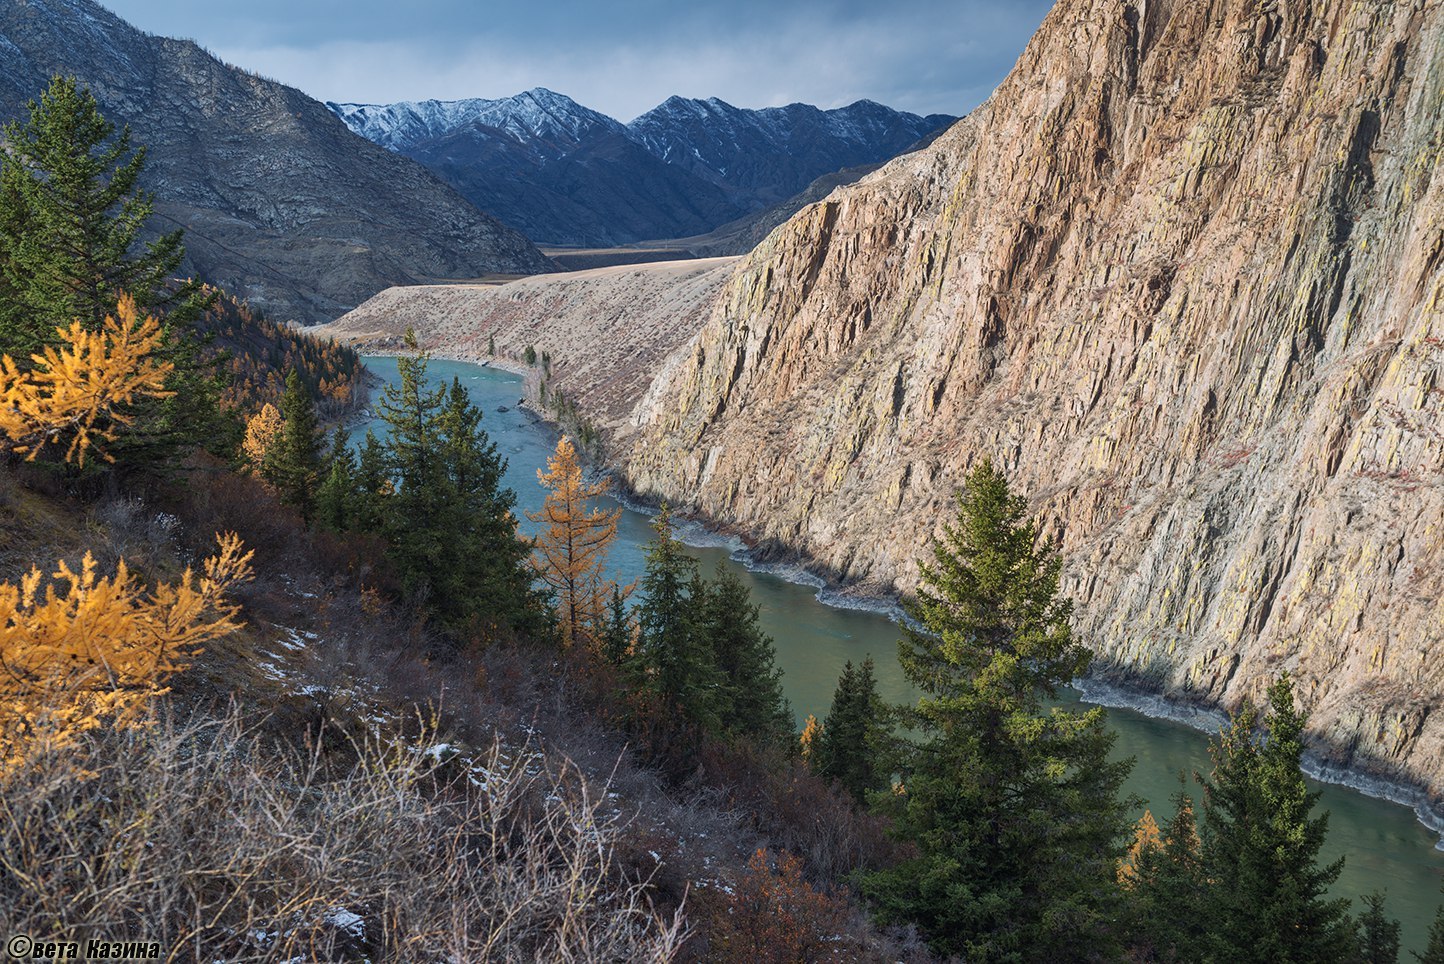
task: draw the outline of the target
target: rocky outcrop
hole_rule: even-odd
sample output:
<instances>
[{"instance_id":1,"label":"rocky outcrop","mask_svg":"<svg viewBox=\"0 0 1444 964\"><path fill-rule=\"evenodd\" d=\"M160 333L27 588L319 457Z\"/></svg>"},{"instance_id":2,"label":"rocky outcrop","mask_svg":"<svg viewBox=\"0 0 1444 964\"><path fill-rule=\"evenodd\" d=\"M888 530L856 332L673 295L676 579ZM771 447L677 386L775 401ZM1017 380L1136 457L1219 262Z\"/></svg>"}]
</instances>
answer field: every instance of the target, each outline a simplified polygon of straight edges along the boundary
<instances>
[{"instance_id":1,"label":"rocky outcrop","mask_svg":"<svg viewBox=\"0 0 1444 964\"><path fill-rule=\"evenodd\" d=\"M560 388L614 445L630 433L633 409L652 381L660 364L698 331L726 281L736 257L618 266L532 277L500 285L442 285L399 287L384 291L335 322L315 329L315 333L374 351L400 350L406 330L414 329L422 346L452 359L499 364L529 374L527 392L537 397L543 368L523 363L527 347L551 358L546 378L553 391Z\"/></svg>"},{"instance_id":2,"label":"rocky outcrop","mask_svg":"<svg viewBox=\"0 0 1444 964\"><path fill-rule=\"evenodd\" d=\"M0 5L0 118L18 117L55 74L72 74L92 90L109 120L131 125L136 143L149 147L145 187L156 195L156 230L186 229L187 269L253 303L278 320L328 321L389 285L441 278L474 278L493 273L532 273L553 267L524 237L486 216L419 165L356 136L323 105L294 89L222 63L193 43L145 35L90 0L15 0Z\"/></svg>"},{"instance_id":3,"label":"rocky outcrop","mask_svg":"<svg viewBox=\"0 0 1444 964\"><path fill-rule=\"evenodd\" d=\"M1180 699L1232 706L1286 669L1294 675L1328 760L1444 792L1444 183L1444 11L1440 0L1061 0L991 100L925 150L902 158L794 216L737 267L703 329L664 367L634 415L624 471L638 490L695 507L866 591L905 591L967 468L985 455L1002 464L1064 550L1079 634L1098 651L1100 673Z\"/></svg>"}]
</instances>

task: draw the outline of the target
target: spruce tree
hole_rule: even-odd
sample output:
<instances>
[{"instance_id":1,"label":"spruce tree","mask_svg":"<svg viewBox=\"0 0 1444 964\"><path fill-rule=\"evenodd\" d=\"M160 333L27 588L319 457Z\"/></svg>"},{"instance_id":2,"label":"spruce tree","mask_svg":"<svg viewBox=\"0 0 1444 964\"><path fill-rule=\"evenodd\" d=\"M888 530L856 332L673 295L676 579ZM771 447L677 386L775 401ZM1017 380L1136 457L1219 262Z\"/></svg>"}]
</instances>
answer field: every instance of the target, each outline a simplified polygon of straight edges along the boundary
<instances>
[{"instance_id":1,"label":"spruce tree","mask_svg":"<svg viewBox=\"0 0 1444 964\"><path fill-rule=\"evenodd\" d=\"M427 355L397 358L398 382L386 386L376 404L376 413L389 426L385 446L388 497L381 532L388 542L389 553L409 597L430 607L439 593L435 584L450 559L447 543L453 534L445 531L444 510L451 498L437 430L438 417L445 402L446 388L429 388L426 383ZM407 348L416 349L414 334L407 332ZM362 455L363 482L368 467L364 448ZM450 609L448 601L439 608Z\"/></svg>"},{"instance_id":2,"label":"spruce tree","mask_svg":"<svg viewBox=\"0 0 1444 964\"><path fill-rule=\"evenodd\" d=\"M296 507L308 525L315 513L317 487L321 476L323 438L310 394L296 369L292 369L288 375L280 406L282 425L279 435L271 446L262 467L262 474L277 487L283 502Z\"/></svg>"},{"instance_id":3,"label":"spruce tree","mask_svg":"<svg viewBox=\"0 0 1444 964\"><path fill-rule=\"evenodd\" d=\"M466 620L472 635L488 640L518 632L535 639L550 631L542 596L531 588L533 573L528 563L532 545L518 534L513 513L517 495L502 484L507 463L480 424L484 415L457 378L453 379L437 417L436 430L446 502L441 515L431 522L438 530L435 541L445 562L442 571L435 574L435 585L440 591L434 601L445 620Z\"/></svg>"},{"instance_id":4,"label":"spruce tree","mask_svg":"<svg viewBox=\"0 0 1444 964\"><path fill-rule=\"evenodd\" d=\"M887 731L885 719L886 709L877 692L873 659L869 655L857 669L849 660L845 665L824 724L814 760L814 769L824 778L835 781L860 804L865 804L871 794L887 787L889 772L881 763Z\"/></svg>"},{"instance_id":5,"label":"spruce tree","mask_svg":"<svg viewBox=\"0 0 1444 964\"><path fill-rule=\"evenodd\" d=\"M173 278L185 256L179 229L147 243L140 240L153 211L153 199L137 187L147 154L143 147L133 148L128 127L118 131L101 113L95 98L72 78L55 77L23 119L9 122L0 135L0 354L8 353L25 366L33 352L56 339L56 328L78 320L93 331L116 310L122 292L131 295L141 312L159 319L166 337L156 356L174 366L165 386L169 395L140 400L125 413L130 425L109 453L122 468L173 471L181 451L198 445L226 458L234 454L245 430L238 416L220 407L225 371L203 363L199 353L204 341L193 326L217 296L198 281Z\"/></svg>"},{"instance_id":6,"label":"spruce tree","mask_svg":"<svg viewBox=\"0 0 1444 964\"><path fill-rule=\"evenodd\" d=\"M622 666L630 656L634 637L634 622L626 608L625 598L620 587L613 583L608 603L606 618L600 641L600 648L602 657L614 665Z\"/></svg>"},{"instance_id":7,"label":"spruce tree","mask_svg":"<svg viewBox=\"0 0 1444 964\"><path fill-rule=\"evenodd\" d=\"M720 675L719 704L720 725L725 732L775 746L790 743L793 733L791 710L783 694L781 670L775 665L776 655L773 640L761 629L759 611L739 578L719 561L713 578L702 594L700 620L712 652L712 657Z\"/></svg>"},{"instance_id":8,"label":"spruce tree","mask_svg":"<svg viewBox=\"0 0 1444 964\"><path fill-rule=\"evenodd\" d=\"M1205 944L1209 922L1198 910L1205 905L1207 894L1193 800L1186 791L1186 778L1180 773L1180 788L1173 796L1174 814L1159 830L1161 840L1150 846L1137 847L1121 876L1128 895L1130 942L1139 958L1163 961L1197 960Z\"/></svg>"},{"instance_id":9,"label":"spruce tree","mask_svg":"<svg viewBox=\"0 0 1444 964\"><path fill-rule=\"evenodd\" d=\"M1058 596L1059 558L1052 547L1035 548L1037 530L1026 520L1024 500L1011 494L1004 476L985 460L964 482L955 519L932 545L932 560L921 567L921 587L908 609L919 628L906 628L899 655L906 675L924 694L902 719L920 738L913 741L902 764L903 792L888 799L898 834L917 845L918 857L863 878L863 886L883 920L918 924L934 951L979 960L1058 960L1108 956L1116 952L1117 868L1128 826L1118 789L1131 764L1107 760L1114 739L1101 708L1081 713L1044 707L1061 687L1087 670L1091 654L1070 636L1071 602Z\"/></svg>"},{"instance_id":10,"label":"spruce tree","mask_svg":"<svg viewBox=\"0 0 1444 964\"><path fill-rule=\"evenodd\" d=\"M385 534L388 508L387 501L394 490L387 470L387 455L385 447L369 428L359 453L355 475L355 498L351 513L350 527L357 531L375 534Z\"/></svg>"},{"instance_id":11,"label":"spruce tree","mask_svg":"<svg viewBox=\"0 0 1444 964\"><path fill-rule=\"evenodd\" d=\"M1208 957L1217 961L1258 962L1302 962L1346 959L1353 946L1353 929L1345 899L1328 899L1327 892L1342 870L1343 858L1323 867L1317 862L1327 831L1328 813L1310 816L1319 794L1308 790L1300 766L1305 717L1295 708L1291 683L1286 674L1268 689L1269 708L1262 738L1255 731L1259 713L1246 704L1212 744L1213 774L1205 784L1203 851L1205 877L1210 881L1206 914L1209 921Z\"/></svg>"},{"instance_id":12,"label":"spruce tree","mask_svg":"<svg viewBox=\"0 0 1444 964\"><path fill-rule=\"evenodd\" d=\"M184 258L180 230L143 245L139 236L153 212L153 198L139 190L138 181L145 164L146 148L133 148L129 128L119 130L103 116L93 95L72 77L55 77L37 101L30 102L26 118L6 123L0 142L0 327L0 351L21 360L56 338L55 329L77 319L92 331L116 311L119 293L128 292L143 314L164 314L185 307L192 319L209 299L197 281L174 286L167 283Z\"/></svg>"},{"instance_id":13,"label":"spruce tree","mask_svg":"<svg viewBox=\"0 0 1444 964\"><path fill-rule=\"evenodd\" d=\"M682 720L713 733L720 729L719 697L720 676L694 599L700 582L695 561L684 552L681 543L674 539L669 510L664 506L652 524L657 537L647 547L645 573L641 580L642 600L636 609L639 631L639 647L632 664L640 672L642 685L656 694L665 708L678 714Z\"/></svg>"},{"instance_id":14,"label":"spruce tree","mask_svg":"<svg viewBox=\"0 0 1444 964\"><path fill-rule=\"evenodd\" d=\"M1428 935L1428 941L1423 953L1411 952L1415 958L1423 964L1444 964L1444 903L1441 903L1431 924ZM1444 894L1444 885L1441 885L1441 894Z\"/></svg>"},{"instance_id":15,"label":"spruce tree","mask_svg":"<svg viewBox=\"0 0 1444 964\"><path fill-rule=\"evenodd\" d=\"M357 469L355 457L349 444L349 434L342 428L337 428L333 435L331 450L324 462L321 481L316 498L316 517L323 526L334 531L343 531L354 526L354 512L357 500L356 481Z\"/></svg>"},{"instance_id":16,"label":"spruce tree","mask_svg":"<svg viewBox=\"0 0 1444 964\"><path fill-rule=\"evenodd\" d=\"M1354 958L1360 964L1396 964L1399 954L1401 925L1398 920L1389 918L1385 912L1385 896L1375 891L1363 897L1364 909L1357 920L1357 950Z\"/></svg>"}]
</instances>

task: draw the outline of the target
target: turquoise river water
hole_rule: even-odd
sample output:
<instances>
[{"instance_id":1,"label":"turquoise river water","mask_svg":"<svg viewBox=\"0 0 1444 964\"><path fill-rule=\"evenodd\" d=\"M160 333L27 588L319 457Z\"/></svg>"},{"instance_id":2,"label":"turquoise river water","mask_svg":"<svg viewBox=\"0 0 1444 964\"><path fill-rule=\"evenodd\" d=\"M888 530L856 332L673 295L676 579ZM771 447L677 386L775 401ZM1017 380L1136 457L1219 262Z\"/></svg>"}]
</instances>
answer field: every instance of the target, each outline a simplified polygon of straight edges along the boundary
<instances>
[{"instance_id":1,"label":"turquoise river water","mask_svg":"<svg viewBox=\"0 0 1444 964\"><path fill-rule=\"evenodd\" d=\"M884 613L825 605L819 598L822 585L802 574L751 569L738 545L696 528L679 532L706 573L721 563L735 571L749 588L765 628L774 640L788 698L799 721L811 713L824 717L844 661L874 657L882 697L895 702L914 698L896 660L897 625ZM1331 812L1325 860L1347 857L1335 893L1352 898L1377 890L1387 891L1387 911L1403 923L1404 960L1412 960L1406 949L1421 949L1439 901L1444 853L1435 848L1439 838L1418 822L1410 809L1336 785L1313 784L1322 794L1319 806ZM485 415L483 424L509 462L506 482L518 493L518 512L539 509L544 495L535 475L555 446L556 432L516 406L521 382L516 375L477 365L432 359L428 367L429 380L460 378ZM1208 771L1207 735L1196 728L1122 708L1109 709L1110 723L1118 733L1115 754L1137 760L1125 790L1140 797L1161 822L1173 811L1168 797L1178 789L1178 772ZM608 561L621 581L631 580L644 569L643 546L652 536L647 513L627 507ZM389 383L396 379L395 359L373 356L365 361L372 372ZM366 426L384 436L383 423L371 422ZM536 528L520 515L524 532Z\"/></svg>"}]
</instances>

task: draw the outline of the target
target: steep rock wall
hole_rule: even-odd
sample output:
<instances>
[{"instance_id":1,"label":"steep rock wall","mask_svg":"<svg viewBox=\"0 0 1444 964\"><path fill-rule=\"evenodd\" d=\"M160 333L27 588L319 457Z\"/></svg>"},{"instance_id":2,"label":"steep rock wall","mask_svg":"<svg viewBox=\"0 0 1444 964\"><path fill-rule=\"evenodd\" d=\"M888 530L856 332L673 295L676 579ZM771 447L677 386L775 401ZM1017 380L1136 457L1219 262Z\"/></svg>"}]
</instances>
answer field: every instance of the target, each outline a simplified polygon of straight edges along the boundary
<instances>
[{"instance_id":1,"label":"steep rock wall","mask_svg":"<svg viewBox=\"0 0 1444 964\"><path fill-rule=\"evenodd\" d=\"M916 560L969 466L986 454L1002 464L1064 549L1080 634L1099 652L1102 673L1188 700L1232 705L1290 670L1331 760L1444 792L1444 179L1444 4L1437 0L1061 0L991 101L934 143L799 213L739 265L702 330L666 365L635 413L625 472L637 490L696 507L869 591L905 590L916 582Z\"/></svg>"}]
</instances>

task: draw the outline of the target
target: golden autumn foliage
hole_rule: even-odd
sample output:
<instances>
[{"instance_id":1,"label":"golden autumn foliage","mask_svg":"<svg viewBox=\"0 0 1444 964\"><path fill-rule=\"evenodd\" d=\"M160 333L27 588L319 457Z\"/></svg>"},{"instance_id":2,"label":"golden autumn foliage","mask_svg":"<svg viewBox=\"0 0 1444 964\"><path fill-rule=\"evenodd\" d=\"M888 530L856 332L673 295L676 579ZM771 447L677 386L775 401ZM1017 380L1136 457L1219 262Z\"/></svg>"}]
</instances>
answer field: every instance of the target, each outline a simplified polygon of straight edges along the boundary
<instances>
[{"instance_id":1,"label":"golden autumn foliage","mask_svg":"<svg viewBox=\"0 0 1444 964\"><path fill-rule=\"evenodd\" d=\"M1119 868L1118 877L1120 884L1127 888L1132 886L1138 878L1138 868L1143 855L1150 851L1161 851L1163 847L1163 836L1150 810L1146 810L1135 826L1135 838Z\"/></svg>"},{"instance_id":2,"label":"golden autumn foliage","mask_svg":"<svg viewBox=\"0 0 1444 964\"><path fill-rule=\"evenodd\" d=\"M804 764L811 766L814 753L816 750L823 731L822 725L813 714L809 714L799 739L800 753Z\"/></svg>"},{"instance_id":3,"label":"golden autumn foliage","mask_svg":"<svg viewBox=\"0 0 1444 964\"><path fill-rule=\"evenodd\" d=\"M62 747L97 725L132 726L140 723L151 698L166 692L165 679L185 668L204 644L239 629L238 606L226 600L227 590L250 577L251 552L244 552L238 535L218 536L219 551L205 562L199 575L188 569L174 584L161 584L147 592L122 561L113 577L98 576L93 557L87 552L78 573L62 561L42 593L42 572L36 567L17 584L0 583L0 755L0 768L14 765L35 740Z\"/></svg>"},{"instance_id":4,"label":"golden autumn foliage","mask_svg":"<svg viewBox=\"0 0 1444 964\"><path fill-rule=\"evenodd\" d=\"M247 420L245 435L242 446L242 451L251 466L258 468L264 463L267 455L275 441L280 436L284 422L277 408L267 401L259 411Z\"/></svg>"},{"instance_id":5,"label":"golden autumn foliage","mask_svg":"<svg viewBox=\"0 0 1444 964\"><path fill-rule=\"evenodd\" d=\"M608 478L589 485L583 481L581 467L571 440L563 435L548 462L547 471L537 470L539 483L549 491L541 510L527 517L547 526L534 540L535 554L533 564L541 580L554 591L564 645L570 646L583 636L594 636L603 619L615 584L602 578L606 551L615 537L621 510L588 509L587 502L606 493L611 486ZM632 587L627 586L622 594L629 594Z\"/></svg>"},{"instance_id":6,"label":"golden autumn foliage","mask_svg":"<svg viewBox=\"0 0 1444 964\"><path fill-rule=\"evenodd\" d=\"M0 445L33 459L46 444L70 437L65 460L83 465L87 452L99 441L113 440L116 426L127 424L128 418L116 409L142 395L165 396L164 383L173 366L151 356L162 340L162 329L153 317L139 318L133 298L122 296L116 317L107 317L98 331L87 331L77 321L68 328L57 329L63 343L31 357L35 367L26 372L9 356L0 357Z\"/></svg>"}]
</instances>

